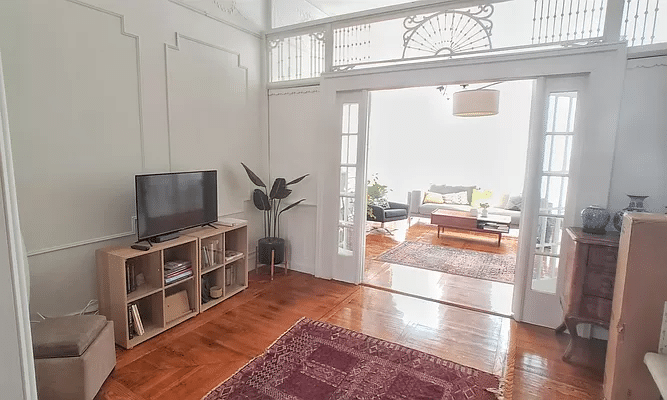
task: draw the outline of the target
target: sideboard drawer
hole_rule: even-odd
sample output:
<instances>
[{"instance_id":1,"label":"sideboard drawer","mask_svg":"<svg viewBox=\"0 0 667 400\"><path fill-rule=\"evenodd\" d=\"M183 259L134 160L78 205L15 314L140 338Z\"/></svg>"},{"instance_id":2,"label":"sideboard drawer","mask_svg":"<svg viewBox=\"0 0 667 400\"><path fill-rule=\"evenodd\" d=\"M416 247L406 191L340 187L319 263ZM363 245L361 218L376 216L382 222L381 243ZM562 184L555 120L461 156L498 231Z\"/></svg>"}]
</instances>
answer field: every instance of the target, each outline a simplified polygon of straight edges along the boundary
<instances>
[{"instance_id":1,"label":"sideboard drawer","mask_svg":"<svg viewBox=\"0 0 667 400\"><path fill-rule=\"evenodd\" d=\"M608 327L611 316L612 300L594 296L583 295L581 301L579 315L585 318L595 319L605 321Z\"/></svg>"},{"instance_id":2,"label":"sideboard drawer","mask_svg":"<svg viewBox=\"0 0 667 400\"><path fill-rule=\"evenodd\" d=\"M615 271L617 259L617 255L618 249L613 247L594 245L590 245L588 251L588 257L587 264L602 267L612 268L615 275Z\"/></svg>"},{"instance_id":3,"label":"sideboard drawer","mask_svg":"<svg viewBox=\"0 0 667 400\"><path fill-rule=\"evenodd\" d=\"M609 268L597 268L589 266L587 270L583 287L583 294L605 298L611 300L613 295L615 276L615 271L610 271Z\"/></svg>"}]
</instances>

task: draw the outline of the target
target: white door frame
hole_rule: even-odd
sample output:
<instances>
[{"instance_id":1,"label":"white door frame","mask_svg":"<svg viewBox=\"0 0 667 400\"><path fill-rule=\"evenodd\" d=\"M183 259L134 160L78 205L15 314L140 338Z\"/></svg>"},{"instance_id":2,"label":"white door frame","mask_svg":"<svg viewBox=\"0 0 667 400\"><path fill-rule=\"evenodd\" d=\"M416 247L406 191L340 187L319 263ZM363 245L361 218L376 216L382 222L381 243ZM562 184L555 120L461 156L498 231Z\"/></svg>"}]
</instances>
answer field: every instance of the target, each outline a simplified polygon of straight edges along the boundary
<instances>
[{"instance_id":1,"label":"white door frame","mask_svg":"<svg viewBox=\"0 0 667 400\"><path fill-rule=\"evenodd\" d=\"M2 286L0 313L3 317L3 326L0 330L0 337L3 341L5 349L2 353L3 364L0 368L2 375L0 379L0 391L6 398L27 399L37 399L36 385L28 304L28 295L26 278L28 273L22 244L11 148L11 142L1 56L0 57L0 172L2 188L2 209L0 213L0 221L5 227L0 233L7 245L0 253L0 264L3 269L0 273L0 277L3 281ZM3 285L11 286L10 290L6 291ZM13 379L15 374L20 374L20 379Z\"/></svg>"},{"instance_id":2,"label":"white door frame","mask_svg":"<svg viewBox=\"0 0 667 400\"><path fill-rule=\"evenodd\" d=\"M340 160L340 135L338 131L336 101L339 92L365 90L378 90L475 82L490 82L548 77L579 75L588 75L588 82L581 95L585 99L579 112L581 142L583 151L589 148L597 150L589 157L581 157L578 164L570 167L579 171L579 182L571 187L569 202L573 210L580 210L590 204L606 205L608 200L616 133L625 71L627 47L623 42L575 48L537 51L523 54L489 56L483 58L459 59L417 64L391 66L324 74L321 85L322 101L322 133L319 154L321 162L318 177L318 203L316 276L357 283L363 267L361 262L353 272L337 265L337 225L338 179ZM514 291L513 310L515 319L522 320L523 312L525 280L522 286L520 278ZM517 275L525 279L527 272L526 265L517 265ZM595 186L581 183L595 181Z\"/></svg>"},{"instance_id":3,"label":"white door frame","mask_svg":"<svg viewBox=\"0 0 667 400\"><path fill-rule=\"evenodd\" d=\"M361 283L363 269L359 272L357 265L363 265L365 250L366 199L366 175L369 102L369 96L366 90L350 92L338 92L336 102L339 117L337 122L339 137L345 134L349 137L356 137L356 141L354 162L339 163L340 167L355 170L353 198L350 194L343 193L343 188L340 189L341 202L344 198L353 200L354 210L352 214L353 222L339 222L339 230L349 232L352 236L350 243L338 248L336 263L342 271L358 271L357 275L352 282ZM351 129L347 129L354 123L351 116L343 117L346 111L355 113L356 126ZM352 112L349 105L358 105ZM348 127L341 127L343 122L347 122ZM339 145L339 152L343 151L343 146ZM343 176L340 174L340 181L342 186Z\"/></svg>"}]
</instances>

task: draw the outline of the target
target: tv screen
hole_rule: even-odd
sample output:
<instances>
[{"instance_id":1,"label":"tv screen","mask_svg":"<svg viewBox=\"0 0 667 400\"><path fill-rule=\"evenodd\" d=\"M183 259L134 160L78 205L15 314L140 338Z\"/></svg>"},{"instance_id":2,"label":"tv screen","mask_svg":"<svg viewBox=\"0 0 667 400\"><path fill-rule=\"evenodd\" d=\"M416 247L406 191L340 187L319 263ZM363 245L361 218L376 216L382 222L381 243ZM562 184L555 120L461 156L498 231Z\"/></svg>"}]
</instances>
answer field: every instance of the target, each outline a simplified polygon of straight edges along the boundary
<instances>
[{"instance_id":1,"label":"tv screen","mask_svg":"<svg viewBox=\"0 0 667 400\"><path fill-rule=\"evenodd\" d=\"M137 175L135 175L137 224L138 240L144 240L217 221L217 170L204 171Z\"/></svg>"}]
</instances>

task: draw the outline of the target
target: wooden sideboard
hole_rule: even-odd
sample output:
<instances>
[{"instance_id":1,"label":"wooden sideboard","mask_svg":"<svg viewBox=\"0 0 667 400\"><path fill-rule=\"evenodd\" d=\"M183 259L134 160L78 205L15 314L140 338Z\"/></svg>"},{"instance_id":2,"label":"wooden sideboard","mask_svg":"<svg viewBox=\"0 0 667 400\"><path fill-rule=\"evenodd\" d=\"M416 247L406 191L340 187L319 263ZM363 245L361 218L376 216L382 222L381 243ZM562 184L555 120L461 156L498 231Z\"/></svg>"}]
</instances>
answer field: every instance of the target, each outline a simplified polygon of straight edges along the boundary
<instances>
[{"instance_id":1,"label":"wooden sideboard","mask_svg":"<svg viewBox=\"0 0 667 400\"><path fill-rule=\"evenodd\" d=\"M563 307L564 323L556 330L561 333L566 327L570 333L570 342L563 356L563 361L569 361L578 337L577 324L584 323L597 325L608 329L610 321L620 234L613 232L609 232L603 235L586 233L580 228L567 228L563 240L563 252L565 263L565 279L559 291L561 306Z\"/></svg>"}]
</instances>

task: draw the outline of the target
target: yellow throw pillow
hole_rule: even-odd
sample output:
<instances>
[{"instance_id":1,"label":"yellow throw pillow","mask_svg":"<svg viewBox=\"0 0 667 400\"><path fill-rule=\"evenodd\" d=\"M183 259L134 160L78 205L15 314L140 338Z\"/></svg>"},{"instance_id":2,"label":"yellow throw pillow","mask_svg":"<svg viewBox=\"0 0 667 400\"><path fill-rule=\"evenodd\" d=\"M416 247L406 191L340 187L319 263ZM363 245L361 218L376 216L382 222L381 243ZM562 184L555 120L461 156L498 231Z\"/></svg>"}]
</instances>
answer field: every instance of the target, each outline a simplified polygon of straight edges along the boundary
<instances>
[{"instance_id":1,"label":"yellow throw pillow","mask_svg":"<svg viewBox=\"0 0 667 400\"><path fill-rule=\"evenodd\" d=\"M473 189L472 196L471 206L474 208L478 208L481 202L482 203L489 203L489 201L488 200L492 198L493 194L494 193L490 190L483 190Z\"/></svg>"},{"instance_id":2,"label":"yellow throw pillow","mask_svg":"<svg viewBox=\"0 0 667 400\"><path fill-rule=\"evenodd\" d=\"M430 192L426 192L424 196L423 204L431 203L434 204L444 204L443 195L442 195L438 193Z\"/></svg>"}]
</instances>

